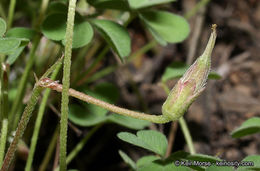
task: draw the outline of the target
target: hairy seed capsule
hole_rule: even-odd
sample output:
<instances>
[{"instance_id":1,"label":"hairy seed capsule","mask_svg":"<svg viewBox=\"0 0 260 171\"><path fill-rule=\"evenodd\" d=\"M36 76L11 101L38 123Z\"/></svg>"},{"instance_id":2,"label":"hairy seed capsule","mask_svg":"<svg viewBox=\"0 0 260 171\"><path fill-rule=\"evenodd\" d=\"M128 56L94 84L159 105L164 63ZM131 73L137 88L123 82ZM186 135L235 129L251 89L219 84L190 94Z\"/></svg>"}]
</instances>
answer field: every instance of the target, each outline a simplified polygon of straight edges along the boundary
<instances>
[{"instance_id":1,"label":"hairy seed capsule","mask_svg":"<svg viewBox=\"0 0 260 171\"><path fill-rule=\"evenodd\" d=\"M211 61L211 54L214 47L215 42L216 38L216 24L212 24L212 32L206 48L203 53L189 68L171 91L168 97L162 107L162 111L163 115L171 119L172 120L176 120L183 116L186 111L192 103L201 93L205 88L206 82L208 78L208 75L210 71Z\"/></svg>"}]
</instances>

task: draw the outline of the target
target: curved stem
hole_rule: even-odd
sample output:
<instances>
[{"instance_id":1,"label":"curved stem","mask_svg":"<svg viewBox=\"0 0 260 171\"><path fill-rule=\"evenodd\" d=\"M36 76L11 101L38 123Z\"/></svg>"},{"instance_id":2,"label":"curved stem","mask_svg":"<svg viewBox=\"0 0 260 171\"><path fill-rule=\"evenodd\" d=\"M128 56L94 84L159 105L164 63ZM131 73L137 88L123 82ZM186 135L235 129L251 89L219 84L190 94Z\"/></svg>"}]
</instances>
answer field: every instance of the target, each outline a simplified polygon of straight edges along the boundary
<instances>
[{"instance_id":1,"label":"curved stem","mask_svg":"<svg viewBox=\"0 0 260 171\"><path fill-rule=\"evenodd\" d=\"M65 50L64 64L63 71L63 79L62 81L64 86L62 92L61 112L60 131L60 170L62 171L66 171L66 155L67 149L66 151L67 145L67 139L68 119L68 111L69 97L70 77L71 62L72 50L73 30L74 24L75 10L76 4L76 0L70 0L69 3L66 32L65 37L65 43L66 41Z\"/></svg>"},{"instance_id":2,"label":"curved stem","mask_svg":"<svg viewBox=\"0 0 260 171\"><path fill-rule=\"evenodd\" d=\"M132 117L133 118L145 120L156 123L165 123L170 121L172 120L162 115L154 115L138 112L130 110L113 105L83 93L70 88L69 91L69 95L76 98L89 103L99 106L112 112L126 116ZM59 92L63 92L62 91L64 88L64 86L56 82L51 80L48 78L44 78L39 81L39 86L45 87L46 88L50 88Z\"/></svg>"}]
</instances>

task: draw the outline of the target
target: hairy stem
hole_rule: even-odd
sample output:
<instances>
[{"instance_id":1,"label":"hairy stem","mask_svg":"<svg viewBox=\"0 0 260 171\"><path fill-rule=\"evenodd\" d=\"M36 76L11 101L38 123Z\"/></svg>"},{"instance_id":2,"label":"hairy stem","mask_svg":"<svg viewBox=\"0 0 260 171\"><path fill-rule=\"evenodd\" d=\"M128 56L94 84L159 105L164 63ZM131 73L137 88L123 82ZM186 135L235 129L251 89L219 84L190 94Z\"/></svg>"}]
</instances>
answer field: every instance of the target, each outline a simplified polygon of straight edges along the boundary
<instances>
[{"instance_id":1,"label":"hairy stem","mask_svg":"<svg viewBox=\"0 0 260 171\"><path fill-rule=\"evenodd\" d=\"M131 117L139 119L145 120L156 123L165 123L171 121L170 119L162 115L154 115L138 112L130 110L113 105L103 101L95 98L86 94L82 93L70 88L69 91L69 95L76 98L89 103L99 106L112 112L114 112L122 115ZM39 81L39 86L41 86L46 88L50 88L59 92L62 92L63 88L63 86L54 81L53 81L48 78L44 78Z\"/></svg>"},{"instance_id":2,"label":"hairy stem","mask_svg":"<svg viewBox=\"0 0 260 171\"><path fill-rule=\"evenodd\" d=\"M10 29L12 25L14 12L16 3L16 0L10 0L10 2L8 14L8 23L7 21L8 25L7 23L7 28Z\"/></svg>"},{"instance_id":3,"label":"hairy stem","mask_svg":"<svg viewBox=\"0 0 260 171\"><path fill-rule=\"evenodd\" d=\"M6 144L8 129L8 119L4 119L2 123L1 135L0 146L0 167L2 166L3 156L4 158Z\"/></svg>"},{"instance_id":4,"label":"hairy stem","mask_svg":"<svg viewBox=\"0 0 260 171\"><path fill-rule=\"evenodd\" d=\"M64 86L62 92L61 112L60 131L60 170L62 171L66 171L66 157L67 139L68 119L68 111L69 97L70 77L71 60L72 52L73 31L74 23L76 0L70 0L69 3L66 32L65 37L65 43L66 41L65 48L65 54L63 72L63 79L62 81Z\"/></svg>"},{"instance_id":5,"label":"hairy stem","mask_svg":"<svg viewBox=\"0 0 260 171\"><path fill-rule=\"evenodd\" d=\"M44 94L41 102L37 116L36 123L35 121L35 126L31 140L31 142L29 154L26 164L25 171L30 171L31 169L34 156L35 150L37 143L39 132L41 126L43 115L45 111L48 99L50 94L50 90L48 89L47 89ZM53 79L55 79L61 67L61 63L55 70L52 74L51 77Z\"/></svg>"}]
</instances>

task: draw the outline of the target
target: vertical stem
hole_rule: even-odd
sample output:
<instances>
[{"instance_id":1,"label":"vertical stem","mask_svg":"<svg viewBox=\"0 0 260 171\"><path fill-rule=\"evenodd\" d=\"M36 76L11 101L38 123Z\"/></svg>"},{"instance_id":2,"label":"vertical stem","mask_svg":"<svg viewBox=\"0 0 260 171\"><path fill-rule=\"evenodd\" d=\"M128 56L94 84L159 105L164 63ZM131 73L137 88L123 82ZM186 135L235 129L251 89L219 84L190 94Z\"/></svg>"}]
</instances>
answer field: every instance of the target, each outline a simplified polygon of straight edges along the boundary
<instances>
[{"instance_id":1,"label":"vertical stem","mask_svg":"<svg viewBox=\"0 0 260 171\"><path fill-rule=\"evenodd\" d=\"M66 163L69 164L82 149L85 145L89 139L103 124L102 122L101 124L99 124L92 128L84 138L77 144L75 148L71 151L66 160Z\"/></svg>"},{"instance_id":2,"label":"vertical stem","mask_svg":"<svg viewBox=\"0 0 260 171\"><path fill-rule=\"evenodd\" d=\"M31 140L31 142L29 154L26 164L25 171L30 171L31 169L34 156L35 150L37 143L39 132L41 125L43 116L46 106L49 96L51 90L47 88L43 96L39 109L37 116L36 123L35 121L35 126ZM51 77L54 81L61 67L61 63L55 70L51 76Z\"/></svg>"},{"instance_id":3,"label":"vertical stem","mask_svg":"<svg viewBox=\"0 0 260 171\"><path fill-rule=\"evenodd\" d=\"M28 78L29 74L34 62L35 58L35 53L38 46L40 40L40 36L39 35L34 39L32 48L30 54L29 59L27 63L26 67L24 71L21 79L19 83L17 92L16 97L13 103L9 117L11 118L9 118L11 122L15 120L15 117L20 117L20 115L17 116L16 113L18 109L21 104L22 98L24 94L25 90L25 88ZM14 130L16 128L17 124L18 123L13 123L12 126L12 130Z\"/></svg>"},{"instance_id":4,"label":"vertical stem","mask_svg":"<svg viewBox=\"0 0 260 171\"><path fill-rule=\"evenodd\" d=\"M10 2L8 14L8 21L7 28L10 29L12 25L14 12L16 3L16 0L10 0Z\"/></svg>"},{"instance_id":5,"label":"vertical stem","mask_svg":"<svg viewBox=\"0 0 260 171\"><path fill-rule=\"evenodd\" d=\"M6 144L8 129L8 119L4 119L2 123L1 137L0 144L0 167L2 166L3 156L4 158Z\"/></svg>"},{"instance_id":6,"label":"vertical stem","mask_svg":"<svg viewBox=\"0 0 260 171\"><path fill-rule=\"evenodd\" d=\"M191 154L195 154L196 153L195 150L192 139L190 132L187 126L186 122L182 116L179 120L180 125L185 138L187 144Z\"/></svg>"},{"instance_id":7,"label":"vertical stem","mask_svg":"<svg viewBox=\"0 0 260 171\"><path fill-rule=\"evenodd\" d=\"M50 143L48 147L47 152L46 152L43 160L39 168L39 171L45 171L50 160L53 152L55 148L57 143L57 139L59 134L59 126L58 126L55 131L53 135Z\"/></svg>"},{"instance_id":8,"label":"vertical stem","mask_svg":"<svg viewBox=\"0 0 260 171\"><path fill-rule=\"evenodd\" d=\"M18 126L13 140L9 147L4 160L2 167L0 171L7 171L9 167L14 156L14 154L17 148L17 145L25 130L30 118L36 104L42 88L36 86L33 90L31 97L25 109L21 119Z\"/></svg>"},{"instance_id":9,"label":"vertical stem","mask_svg":"<svg viewBox=\"0 0 260 171\"><path fill-rule=\"evenodd\" d=\"M63 69L63 77L62 81L64 86L62 92L61 112L60 131L60 170L62 171L66 171L66 158L67 138L68 111L69 97L70 77L71 60L72 50L73 31L74 23L75 10L76 4L76 0L70 0L69 3L67 25L65 37L65 43L66 41L65 48L64 66Z\"/></svg>"}]
</instances>

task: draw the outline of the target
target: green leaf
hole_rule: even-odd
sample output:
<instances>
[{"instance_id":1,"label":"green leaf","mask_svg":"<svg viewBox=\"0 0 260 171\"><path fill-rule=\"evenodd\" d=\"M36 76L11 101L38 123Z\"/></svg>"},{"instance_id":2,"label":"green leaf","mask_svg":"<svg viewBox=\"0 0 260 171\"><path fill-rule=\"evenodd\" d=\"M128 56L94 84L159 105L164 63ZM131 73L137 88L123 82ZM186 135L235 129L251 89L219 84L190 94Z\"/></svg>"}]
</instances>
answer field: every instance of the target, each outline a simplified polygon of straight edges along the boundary
<instances>
[{"instance_id":1,"label":"green leaf","mask_svg":"<svg viewBox=\"0 0 260 171\"><path fill-rule=\"evenodd\" d=\"M125 163L129 164L129 165L132 169L136 169L136 165L134 161L124 152L120 150L119 149L119 154L124 161Z\"/></svg>"},{"instance_id":2,"label":"green leaf","mask_svg":"<svg viewBox=\"0 0 260 171\"><path fill-rule=\"evenodd\" d=\"M162 133L156 131L150 130L143 130L137 132L137 136L131 133L126 132L122 132L116 135L122 140L132 144L146 149L156 153L157 154L161 155L159 156L163 156L165 155L168 144L167 139Z\"/></svg>"},{"instance_id":3,"label":"green leaf","mask_svg":"<svg viewBox=\"0 0 260 171\"><path fill-rule=\"evenodd\" d=\"M56 1L52 1L49 6L48 9L48 14L55 13L67 13L68 9L65 3L63 2Z\"/></svg>"},{"instance_id":4,"label":"green leaf","mask_svg":"<svg viewBox=\"0 0 260 171\"><path fill-rule=\"evenodd\" d=\"M11 53L17 49L21 43L21 39L15 38L0 38L0 53L5 54Z\"/></svg>"},{"instance_id":5,"label":"green leaf","mask_svg":"<svg viewBox=\"0 0 260 171\"><path fill-rule=\"evenodd\" d=\"M112 21L106 20L92 20L92 22L97 29L104 38L113 49L121 58L122 59L130 54L131 50L131 40L129 34L125 28L119 24L116 23Z\"/></svg>"},{"instance_id":6,"label":"green leaf","mask_svg":"<svg viewBox=\"0 0 260 171\"><path fill-rule=\"evenodd\" d=\"M151 124L150 122L142 120L129 117L117 114L111 114L110 116L109 114L108 121L109 121L117 124L131 129L135 129L138 130L143 129Z\"/></svg>"},{"instance_id":7,"label":"green leaf","mask_svg":"<svg viewBox=\"0 0 260 171\"><path fill-rule=\"evenodd\" d=\"M7 31L6 36L7 37L23 38L30 39L30 40L35 36L36 32L35 30L29 28L21 27L16 27L14 28L13 28Z\"/></svg>"},{"instance_id":8,"label":"green leaf","mask_svg":"<svg viewBox=\"0 0 260 171\"><path fill-rule=\"evenodd\" d=\"M195 154L193 155L189 153L182 151L178 151L170 155L167 159L168 161L172 161L173 162L177 160L180 161L186 161L191 162L189 161L202 162L206 162L208 163L204 163L203 166L197 165L190 165L189 167L193 169L201 171L199 170L205 170L206 167L203 167L208 165L208 166L212 165L217 162L215 161L220 161L222 160L216 157L202 154Z\"/></svg>"},{"instance_id":9,"label":"green leaf","mask_svg":"<svg viewBox=\"0 0 260 171\"><path fill-rule=\"evenodd\" d=\"M62 13L54 13L49 15L48 15L44 21L43 22L42 27L42 31L44 35L45 36L50 39L53 40L58 41L64 39L66 30L66 22L67 18L66 14Z\"/></svg>"},{"instance_id":10,"label":"green leaf","mask_svg":"<svg viewBox=\"0 0 260 171\"><path fill-rule=\"evenodd\" d=\"M81 126L90 126L103 122L107 119L106 113L107 115L108 111L107 110L102 108L95 105L84 103L83 106L73 104L69 106L69 119L74 123ZM87 90L83 91L87 94L94 97L110 103L114 103L118 99L119 95L118 91L115 86L109 83L104 83L97 85L93 91Z\"/></svg>"},{"instance_id":11,"label":"green leaf","mask_svg":"<svg viewBox=\"0 0 260 171\"><path fill-rule=\"evenodd\" d=\"M88 3L96 8L105 9L111 9L122 10L126 11L124 10L129 10L129 8L128 4L126 0L87 0Z\"/></svg>"},{"instance_id":12,"label":"green leaf","mask_svg":"<svg viewBox=\"0 0 260 171\"><path fill-rule=\"evenodd\" d=\"M231 133L231 136L234 138L238 138L249 135L260 132L260 118L258 117L254 117L249 119L243 123L242 124L242 125Z\"/></svg>"},{"instance_id":13,"label":"green leaf","mask_svg":"<svg viewBox=\"0 0 260 171\"><path fill-rule=\"evenodd\" d=\"M242 166L238 167L237 171L245 171L249 170L252 171L254 170L259 171L260 169L260 155L250 155L252 156L248 156L243 159L242 162L246 162L246 164L251 164L248 166ZM252 165L253 163L253 167Z\"/></svg>"},{"instance_id":14,"label":"green leaf","mask_svg":"<svg viewBox=\"0 0 260 171\"><path fill-rule=\"evenodd\" d=\"M186 39L190 31L188 22L183 17L168 12L162 11L143 11L145 12L141 12L140 17L149 29L148 29L154 37L155 34L157 38L158 41L158 37L159 37L165 41L172 43L176 43L181 42L185 39Z\"/></svg>"},{"instance_id":15,"label":"green leaf","mask_svg":"<svg viewBox=\"0 0 260 171\"><path fill-rule=\"evenodd\" d=\"M134 9L145 8L151 6L163 4L175 1L176 0L128 0L128 2L131 8Z\"/></svg>"},{"instance_id":16,"label":"green leaf","mask_svg":"<svg viewBox=\"0 0 260 171\"><path fill-rule=\"evenodd\" d=\"M137 171L176 171L174 170L179 171L191 171L191 169L187 167L183 166L176 166L174 163L166 161L158 160L156 160L144 166L137 169Z\"/></svg>"},{"instance_id":17,"label":"green leaf","mask_svg":"<svg viewBox=\"0 0 260 171\"><path fill-rule=\"evenodd\" d=\"M161 158L159 156L149 155L150 156L145 156L139 159L136 164L137 168L139 168L151 163L152 162Z\"/></svg>"},{"instance_id":18,"label":"green leaf","mask_svg":"<svg viewBox=\"0 0 260 171\"><path fill-rule=\"evenodd\" d=\"M213 71L211 71L208 77L208 79L217 80L221 79L222 78L221 75L220 75L217 73Z\"/></svg>"},{"instance_id":19,"label":"green leaf","mask_svg":"<svg viewBox=\"0 0 260 171\"><path fill-rule=\"evenodd\" d=\"M84 46L91 42L92 39L94 34L92 27L89 23L85 21L83 22L76 21L75 24L74 29L73 42L72 47L75 48L79 48ZM64 38L62 41L64 47L66 43Z\"/></svg>"},{"instance_id":20,"label":"green leaf","mask_svg":"<svg viewBox=\"0 0 260 171\"><path fill-rule=\"evenodd\" d=\"M234 171L233 167L225 166L217 166L213 165L207 168L206 169L205 171Z\"/></svg>"},{"instance_id":21,"label":"green leaf","mask_svg":"<svg viewBox=\"0 0 260 171\"><path fill-rule=\"evenodd\" d=\"M52 40L58 41L62 40L62 43L65 44L65 40L66 25L67 15L63 13L54 13L50 15L44 20L42 27L42 31L44 35L48 38ZM91 25L86 21L84 21L80 15L76 15L75 18L73 41L72 47L74 48L78 48L86 45L92 40L93 36L93 30Z\"/></svg>"},{"instance_id":22,"label":"green leaf","mask_svg":"<svg viewBox=\"0 0 260 171\"><path fill-rule=\"evenodd\" d=\"M6 31L6 24L5 20L0 17L0 37L2 37Z\"/></svg>"},{"instance_id":23,"label":"green leaf","mask_svg":"<svg viewBox=\"0 0 260 171\"><path fill-rule=\"evenodd\" d=\"M27 45L27 44L24 43L24 44L19 47L11 53L9 54L6 62L10 65L12 65L17 59L21 54L23 50L24 50Z\"/></svg>"},{"instance_id":24,"label":"green leaf","mask_svg":"<svg viewBox=\"0 0 260 171\"><path fill-rule=\"evenodd\" d=\"M165 82L172 79L176 78L180 78L185 72L189 67L185 63L181 62L174 62L169 66L168 66L162 76L162 81Z\"/></svg>"},{"instance_id":25,"label":"green leaf","mask_svg":"<svg viewBox=\"0 0 260 171\"><path fill-rule=\"evenodd\" d=\"M169 80L182 77L182 76L186 71L189 67L188 65L182 62L174 62L166 68L165 71L162 76L162 81L165 82ZM221 76L217 74L218 73L212 71L212 73L211 71L208 77L208 79L220 79L221 77Z\"/></svg>"}]
</instances>

